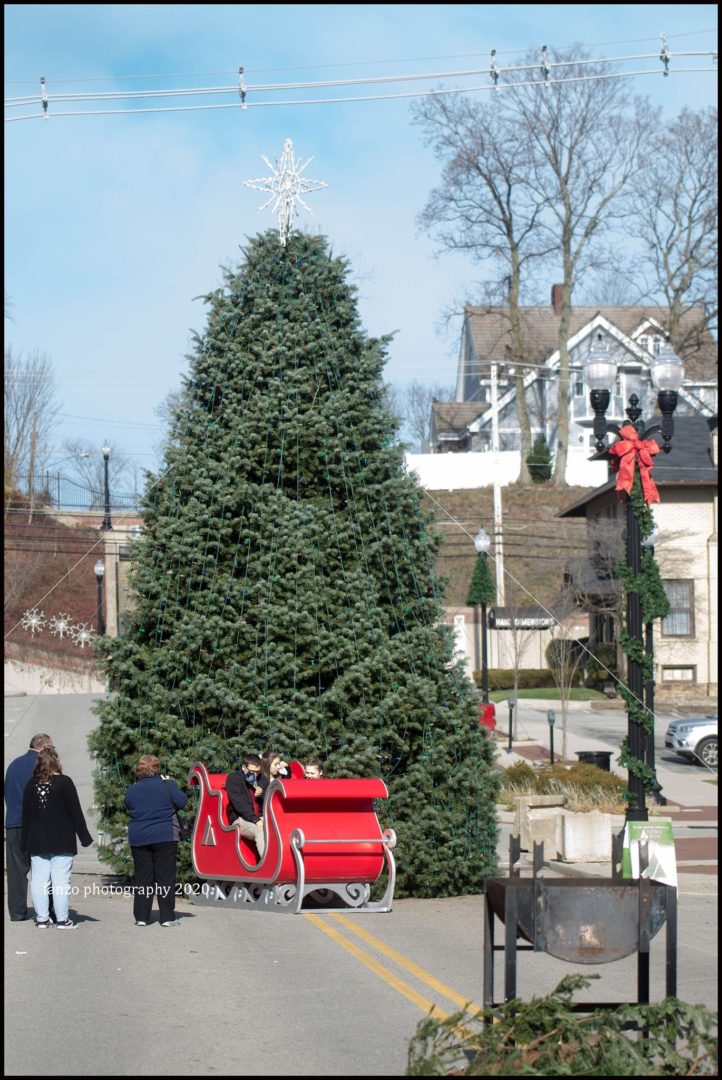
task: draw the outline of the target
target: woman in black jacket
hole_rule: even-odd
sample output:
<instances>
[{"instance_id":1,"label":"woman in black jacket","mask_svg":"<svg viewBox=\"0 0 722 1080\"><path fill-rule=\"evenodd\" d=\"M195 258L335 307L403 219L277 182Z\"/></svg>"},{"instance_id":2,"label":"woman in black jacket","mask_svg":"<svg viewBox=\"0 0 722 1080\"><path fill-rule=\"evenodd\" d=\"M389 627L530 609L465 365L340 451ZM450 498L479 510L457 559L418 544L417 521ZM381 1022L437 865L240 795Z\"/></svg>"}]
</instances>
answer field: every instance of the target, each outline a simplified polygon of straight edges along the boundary
<instances>
[{"instance_id":1,"label":"woman in black jacket","mask_svg":"<svg viewBox=\"0 0 722 1080\"><path fill-rule=\"evenodd\" d=\"M94 842L88 830L73 780L62 773L62 769L55 747L50 746L40 749L32 776L24 789L21 834L22 847L31 858L31 892L35 915L35 924L39 929L53 926L49 917L50 885L59 930L78 927L69 917L70 881L74 857L77 853L76 835L84 848Z\"/></svg>"}]
</instances>

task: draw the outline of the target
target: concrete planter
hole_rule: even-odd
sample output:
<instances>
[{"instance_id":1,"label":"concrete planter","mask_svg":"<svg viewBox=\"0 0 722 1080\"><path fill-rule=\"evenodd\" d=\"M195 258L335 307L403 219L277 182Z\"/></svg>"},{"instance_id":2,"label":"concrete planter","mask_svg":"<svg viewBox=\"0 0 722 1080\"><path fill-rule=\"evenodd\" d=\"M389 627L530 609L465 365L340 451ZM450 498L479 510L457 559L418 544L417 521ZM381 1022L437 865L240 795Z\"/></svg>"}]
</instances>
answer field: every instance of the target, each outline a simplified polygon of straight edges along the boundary
<instances>
[{"instance_id":1,"label":"concrete planter","mask_svg":"<svg viewBox=\"0 0 722 1080\"><path fill-rule=\"evenodd\" d=\"M512 834L519 836L521 849L532 852L534 843L544 842L545 857L572 863L611 863L611 834L620 832L624 825L624 816L598 811L576 812L566 809L566 796L521 796L514 799L516 809Z\"/></svg>"}]
</instances>

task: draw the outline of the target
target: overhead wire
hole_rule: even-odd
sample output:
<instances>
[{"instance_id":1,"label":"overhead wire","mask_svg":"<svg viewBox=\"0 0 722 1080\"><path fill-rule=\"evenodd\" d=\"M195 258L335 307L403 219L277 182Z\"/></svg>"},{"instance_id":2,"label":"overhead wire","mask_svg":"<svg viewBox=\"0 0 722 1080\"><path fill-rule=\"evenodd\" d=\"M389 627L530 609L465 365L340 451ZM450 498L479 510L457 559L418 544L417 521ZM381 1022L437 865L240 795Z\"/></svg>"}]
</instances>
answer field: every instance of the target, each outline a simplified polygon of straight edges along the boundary
<instances>
[{"instance_id":1,"label":"overhead wire","mask_svg":"<svg viewBox=\"0 0 722 1080\"><path fill-rule=\"evenodd\" d=\"M545 78L468 87L438 88L424 91L379 95L357 95L352 97L289 99L277 101L248 101L248 87L241 100L220 104L163 106L126 109L100 109L51 112L46 107L53 99L43 90L42 111L36 114L6 117L5 122L54 117L147 113L276 107L287 105L316 105L404 99L432 96L525 88L531 86L559 87L572 83L636 77L652 74L665 76L667 72L656 69L626 72L605 72L592 75L569 76L559 79ZM377 77L357 80L345 80L311 84L277 84L266 87L264 92L276 92L296 88L325 88L333 86L366 85L382 82L398 82L416 79L428 80L443 77L467 77L472 74L489 74L481 71L440 73ZM56 100L123 100L140 97L146 98L195 95L202 93L238 93L238 86L230 88L203 88L199 90L131 92L93 95L58 95ZM548 68L573 66L578 67L588 63L603 64L624 62L624 58L603 58L595 60L549 62ZM674 74L715 71L715 67L709 68L673 68ZM14 107L35 102L36 98L10 99L6 106ZM504 68L504 73L532 70L537 66L524 65L516 68ZM684 55L716 56L714 52L673 54ZM654 54L643 54L650 58Z\"/></svg>"}]
</instances>

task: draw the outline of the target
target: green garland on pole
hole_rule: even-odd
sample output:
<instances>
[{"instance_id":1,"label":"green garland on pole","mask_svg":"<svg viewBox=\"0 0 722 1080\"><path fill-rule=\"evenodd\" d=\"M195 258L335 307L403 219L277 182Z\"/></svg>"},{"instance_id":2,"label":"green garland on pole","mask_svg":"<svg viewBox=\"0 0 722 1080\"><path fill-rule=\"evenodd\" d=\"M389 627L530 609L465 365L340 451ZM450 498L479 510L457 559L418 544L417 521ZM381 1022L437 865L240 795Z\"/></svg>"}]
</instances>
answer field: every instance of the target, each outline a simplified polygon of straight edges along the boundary
<instances>
[{"instance_id":1,"label":"green garland on pole","mask_svg":"<svg viewBox=\"0 0 722 1080\"><path fill-rule=\"evenodd\" d=\"M488 558L479 552L469 588L467 598L467 605L472 606L496 603L496 587L488 566Z\"/></svg>"},{"instance_id":2,"label":"green garland on pole","mask_svg":"<svg viewBox=\"0 0 722 1080\"><path fill-rule=\"evenodd\" d=\"M641 562L641 571L639 575L634 574L624 557L617 563L617 573L627 592L639 593L643 625L665 615L669 612L669 603L653 551L650 547L644 547ZM633 511L638 523L642 540L651 535L654 525L651 508L644 500L638 467L635 462L634 482L630 496ZM645 683L651 679L653 674L653 658L647 655L643 643L630 636L624 615L623 628L619 637L620 645L627 658L640 662ZM631 754L627 736L622 742L619 763L634 775L642 779L646 791L655 790L656 774L643 760ZM654 716L650 710L631 693L627 686L620 684L620 691L625 701L630 719L639 724L647 734L653 730ZM629 792L625 790L624 794L628 799Z\"/></svg>"}]
</instances>

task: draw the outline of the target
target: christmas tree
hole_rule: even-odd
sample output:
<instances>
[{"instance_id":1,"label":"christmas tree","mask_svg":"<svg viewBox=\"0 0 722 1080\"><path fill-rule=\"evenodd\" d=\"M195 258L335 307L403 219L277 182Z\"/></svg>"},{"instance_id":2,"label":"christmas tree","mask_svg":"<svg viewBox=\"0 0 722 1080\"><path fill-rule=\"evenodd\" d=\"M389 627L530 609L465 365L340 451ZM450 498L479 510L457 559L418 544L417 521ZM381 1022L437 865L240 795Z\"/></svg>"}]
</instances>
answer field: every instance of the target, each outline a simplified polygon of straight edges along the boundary
<instances>
[{"instance_id":1,"label":"christmas tree","mask_svg":"<svg viewBox=\"0 0 722 1080\"><path fill-rule=\"evenodd\" d=\"M164 466L147 480L143 534L133 545L134 608L124 638L100 640L97 647L113 694L97 705L100 722L90 741L98 760L97 797L108 842L101 852L117 871L130 869L123 795L140 753L156 753L169 773L181 782L196 759L216 773L237 769L241 752L272 748L290 760L324 757L326 777L381 776L391 796L377 807L382 825L397 830L398 895L449 895L478 890L483 877L495 871L495 776L492 744L479 729L473 691L454 657L452 634L445 626L434 562L438 546L415 479L407 474L381 381L389 338L370 339L362 329L346 260L331 256L324 238L293 232L285 245L271 230L250 240L239 269L224 271L225 285L209 294L206 330L195 338L181 403L172 423Z\"/></svg>"}]
</instances>

